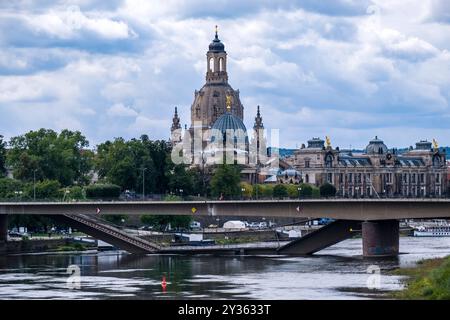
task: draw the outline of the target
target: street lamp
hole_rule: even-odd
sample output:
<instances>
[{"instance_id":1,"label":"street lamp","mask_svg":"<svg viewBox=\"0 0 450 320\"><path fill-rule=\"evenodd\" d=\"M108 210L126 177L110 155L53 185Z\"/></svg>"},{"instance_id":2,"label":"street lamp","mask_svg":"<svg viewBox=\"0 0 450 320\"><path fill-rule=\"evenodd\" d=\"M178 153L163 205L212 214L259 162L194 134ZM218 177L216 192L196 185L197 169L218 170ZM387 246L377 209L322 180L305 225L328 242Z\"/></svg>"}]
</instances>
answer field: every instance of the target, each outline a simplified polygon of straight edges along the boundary
<instances>
[{"instance_id":1,"label":"street lamp","mask_svg":"<svg viewBox=\"0 0 450 320\"><path fill-rule=\"evenodd\" d=\"M145 198L145 170L146 172L147 168L141 168L142 172L142 200L146 199Z\"/></svg>"},{"instance_id":2,"label":"street lamp","mask_svg":"<svg viewBox=\"0 0 450 320\"><path fill-rule=\"evenodd\" d=\"M23 193L23 191L16 191L14 192L16 196L16 200L22 199L21 198L21 197ZM20 195L20 199L19 197Z\"/></svg>"},{"instance_id":3,"label":"street lamp","mask_svg":"<svg viewBox=\"0 0 450 320\"><path fill-rule=\"evenodd\" d=\"M247 190L245 188L241 188L241 200L243 200L243 198L244 192Z\"/></svg>"},{"instance_id":4,"label":"street lamp","mask_svg":"<svg viewBox=\"0 0 450 320\"><path fill-rule=\"evenodd\" d=\"M300 187L297 188L298 192L298 197L300 200L301 196L301 192L302 188Z\"/></svg>"},{"instance_id":5,"label":"street lamp","mask_svg":"<svg viewBox=\"0 0 450 320\"><path fill-rule=\"evenodd\" d=\"M36 200L36 173L37 169L34 169L33 172L33 198L35 202Z\"/></svg>"}]
</instances>

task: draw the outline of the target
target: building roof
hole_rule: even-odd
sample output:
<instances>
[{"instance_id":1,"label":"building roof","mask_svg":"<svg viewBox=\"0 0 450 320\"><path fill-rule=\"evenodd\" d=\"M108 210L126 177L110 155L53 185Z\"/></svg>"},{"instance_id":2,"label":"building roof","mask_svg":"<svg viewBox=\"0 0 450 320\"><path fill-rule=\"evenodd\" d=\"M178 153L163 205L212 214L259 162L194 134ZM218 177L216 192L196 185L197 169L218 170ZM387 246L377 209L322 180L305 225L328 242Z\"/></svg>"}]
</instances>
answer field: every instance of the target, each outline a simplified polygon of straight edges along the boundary
<instances>
[{"instance_id":1,"label":"building roof","mask_svg":"<svg viewBox=\"0 0 450 320\"><path fill-rule=\"evenodd\" d=\"M224 44L222 43L218 37L218 32L216 28L216 30L215 37L211 43L210 43L209 47L209 51L216 52L224 52L225 50Z\"/></svg>"},{"instance_id":2,"label":"building roof","mask_svg":"<svg viewBox=\"0 0 450 320\"><path fill-rule=\"evenodd\" d=\"M366 148L366 153L369 154L386 154L388 151L388 149L384 142L376 136L373 140L370 141Z\"/></svg>"}]
</instances>

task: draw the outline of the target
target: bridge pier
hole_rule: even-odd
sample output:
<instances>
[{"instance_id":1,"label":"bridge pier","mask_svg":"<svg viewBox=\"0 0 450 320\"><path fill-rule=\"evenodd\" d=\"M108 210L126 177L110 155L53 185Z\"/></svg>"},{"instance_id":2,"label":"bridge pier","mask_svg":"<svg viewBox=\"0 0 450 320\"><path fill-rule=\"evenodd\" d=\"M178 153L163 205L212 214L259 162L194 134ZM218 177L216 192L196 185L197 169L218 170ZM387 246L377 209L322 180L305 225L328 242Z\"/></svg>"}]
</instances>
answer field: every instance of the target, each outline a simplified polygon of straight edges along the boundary
<instances>
[{"instance_id":1,"label":"bridge pier","mask_svg":"<svg viewBox=\"0 0 450 320\"><path fill-rule=\"evenodd\" d=\"M0 242L6 242L7 240L8 226L8 222L7 215L5 214L0 214Z\"/></svg>"},{"instance_id":2,"label":"bridge pier","mask_svg":"<svg viewBox=\"0 0 450 320\"><path fill-rule=\"evenodd\" d=\"M362 223L363 254L364 257L371 257L396 256L399 252L399 220L380 220L378 221L366 221Z\"/></svg>"}]
</instances>

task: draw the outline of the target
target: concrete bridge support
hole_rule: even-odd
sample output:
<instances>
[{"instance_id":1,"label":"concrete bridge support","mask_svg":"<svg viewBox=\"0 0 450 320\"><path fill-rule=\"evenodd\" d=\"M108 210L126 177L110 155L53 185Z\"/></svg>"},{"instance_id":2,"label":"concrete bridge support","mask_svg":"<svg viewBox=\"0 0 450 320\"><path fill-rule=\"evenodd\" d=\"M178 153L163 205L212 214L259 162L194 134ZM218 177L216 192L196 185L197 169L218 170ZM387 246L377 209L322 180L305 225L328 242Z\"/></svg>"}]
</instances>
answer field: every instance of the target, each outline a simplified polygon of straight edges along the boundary
<instances>
[{"instance_id":1,"label":"concrete bridge support","mask_svg":"<svg viewBox=\"0 0 450 320\"><path fill-rule=\"evenodd\" d=\"M363 257L371 257L394 256L398 255L399 251L399 220L380 220L378 221L366 221L362 223L363 252Z\"/></svg>"},{"instance_id":2,"label":"concrete bridge support","mask_svg":"<svg viewBox=\"0 0 450 320\"><path fill-rule=\"evenodd\" d=\"M8 222L7 215L4 214L0 214L0 243L2 242L6 242L7 240Z\"/></svg>"},{"instance_id":3,"label":"concrete bridge support","mask_svg":"<svg viewBox=\"0 0 450 320\"><path fill-rule=\"evenodd\" d=\"M333 245L339 242L350 238L355 235L355 231L361 228L361 221L345 220L337 220L319 229L308 234L281 247L277 251L281 254L304 255L311 255L323 249Z\"/></svg>"}]
</instances>

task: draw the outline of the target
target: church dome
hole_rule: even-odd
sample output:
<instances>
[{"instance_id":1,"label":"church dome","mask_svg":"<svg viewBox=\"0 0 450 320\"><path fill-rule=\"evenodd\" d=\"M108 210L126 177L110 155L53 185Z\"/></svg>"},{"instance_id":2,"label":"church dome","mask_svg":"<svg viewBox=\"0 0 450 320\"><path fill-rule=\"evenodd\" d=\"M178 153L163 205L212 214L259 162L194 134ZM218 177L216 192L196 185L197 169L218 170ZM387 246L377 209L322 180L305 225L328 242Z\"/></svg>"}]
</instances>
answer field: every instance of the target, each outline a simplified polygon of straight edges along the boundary
<instances>
[{"instance_id":1,"label":"church dome","mask_svg":"<svg viewBox=\"0 0 450 320\"><path fill-rule=\"evenodd\" d=\"M387 147L382 140L378 139L377 135L375 138L376 139L371 140L366 148L366 154L385 154L388 152L388 148Z\"/></svg>"},{"instance_id":2,"label":"church dome","mask_svg":"<svg viewBox=\"0 0 450 320\"><path fill-rule=\"evenodd\" d=\"M211 142L215 141L216 137L213 135L219 132L223 135L227 134L227 130L233 130L234 135L237 139L237 134L238 134L236 130L241 130L240 134L245 134L246 141L248 140L247 135L247 131L245 126L242 120L229 112L226 113L219 117L215 122L212 127L212 133Z\"/></svg>"}]
</instances>

